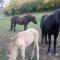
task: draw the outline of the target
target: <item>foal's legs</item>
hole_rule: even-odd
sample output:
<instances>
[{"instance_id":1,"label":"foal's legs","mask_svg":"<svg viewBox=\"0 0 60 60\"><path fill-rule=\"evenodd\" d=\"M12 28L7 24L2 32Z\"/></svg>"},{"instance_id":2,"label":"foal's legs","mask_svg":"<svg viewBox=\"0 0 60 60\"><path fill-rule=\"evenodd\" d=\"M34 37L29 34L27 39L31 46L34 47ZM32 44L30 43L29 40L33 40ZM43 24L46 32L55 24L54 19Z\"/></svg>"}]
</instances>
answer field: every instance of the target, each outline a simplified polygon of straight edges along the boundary
<instances>
[{"instance_id":1,"label":"foal's legs","mask_svg":"<svg viewBox=\"0 0 60 60\"><path fill-rule=\"evenodd\" d=\"M22 60L25 60L25 47L21 47L21 52Z\"/></svg>"},{"instance_id":2,"label":"foal's legs","mask_svg":"<svg viewBox=\"0 0 60 60\"><path fill-rule=\"evenodd\" d=\"M31 59L32 59L34 55L35 45L34 43L33 46L33 47Z\"/></svg>"},{"instance_id":3,"label":"foal's legs","mask_svg":"<svg viewBox=\"0 0 60 60\"><path fill-rule=\"evenodd\" d=\"M48 49L48 53L50 53L51 41L51 35L49 33L48 37L49 41L48 45L49 43Z\"/></svg>"},{"instance_id":4,"label":"foal's legs","mask_svg":"<svg viewBox=\"0 0 60 60\"><path fill-rule=\"evenodd\" d=\"M18 54L17 49L18 51L18 47L17 46L13 46L15 47L11 48L11 51L9 56L9 60L16 60Z\"/></svg>"},{"instance_id":5,"label":"foal's legs","mask_svg":"<svg viewBox=\"0 0 60 60\"><path fill-rule=\"evenodd\" d=\"M35 37L34 43L37 51L37 60L39 60L39 44L38 43L39 35L38 33Z\"/></svg>"},{"instance_id":6,"label":"foal's legs","mask_svg":"<svg viewBox=\"0 0 60 60\"><path fill-rule=\"evenodd\" d=\"M39 47L38 42L36 42L36 46L37 54L37 60L39 60Z\"/></svg>"}]
</instances>

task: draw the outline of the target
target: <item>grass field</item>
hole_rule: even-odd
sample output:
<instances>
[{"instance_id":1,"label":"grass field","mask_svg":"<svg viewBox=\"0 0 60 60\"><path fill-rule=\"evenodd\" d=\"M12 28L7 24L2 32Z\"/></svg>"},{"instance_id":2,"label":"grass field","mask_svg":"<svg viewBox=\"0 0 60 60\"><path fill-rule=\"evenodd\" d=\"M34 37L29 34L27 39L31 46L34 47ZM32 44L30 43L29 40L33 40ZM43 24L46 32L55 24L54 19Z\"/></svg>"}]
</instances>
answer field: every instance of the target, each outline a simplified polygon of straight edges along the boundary
<instances>
[{"instance_id":1,"label":"grass field","mask_svg":"<svg viewBox=\"0 0 60 60\"><path fill-rule=\"evenodd\" d=\"M0 20L0 60L8 60L7 55L8 54L7 50L7 46L10 41L9 38L13 36L18 32L23 30L23 26L21 25L17 25L16 28L16 32L11 31L13 32L11 32L9 31L10 27L10 21L11 17L7 17L5 16L1 19ZM43 49L41 45L42 50L41 48L40 51L40 60L60 60L60 55L56 57L57 56L49 56L46 54L47 48L48 47L44 45L43 47ZM46 14L50 14L52 12L48 12L44 13L33 13L31 14L35 16L38 23L36 25L32 23L31 22L28 26L28 28L34 27L32 28L36 28L40 33L40 21L42 16ZM29 52L26 53L30 53L31 49L32 48L29 48ZM36 56L35 58L32 60L36 60ZM30 55L25 54L29 57ZM17 60L22 60L20 58ZM27 57L26 60L28 60ZM44 48L45 48L45 49L44 50ZM28 50L27 49L27 51L28 51Z\"/></svg>"}]
</instances>

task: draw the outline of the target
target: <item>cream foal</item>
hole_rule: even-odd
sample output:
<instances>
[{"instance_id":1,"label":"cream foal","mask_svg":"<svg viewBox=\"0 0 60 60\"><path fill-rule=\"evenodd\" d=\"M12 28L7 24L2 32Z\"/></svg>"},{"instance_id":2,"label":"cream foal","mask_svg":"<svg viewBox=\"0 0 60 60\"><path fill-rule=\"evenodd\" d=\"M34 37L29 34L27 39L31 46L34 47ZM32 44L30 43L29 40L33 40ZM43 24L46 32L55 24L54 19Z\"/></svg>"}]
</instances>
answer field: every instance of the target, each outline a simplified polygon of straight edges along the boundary
<instances>
[{"instance_id":1,"label":"cream foal","mask_svg":"<svg viewBox=\"0 0 60 60\"><path fill-rule=\"evenodd\" d=\"M32 44L33 43L34 43L33 46L32 54L31 59L32 59L34 55L34 50L36 46L37 52L37 60L39 60L39 48L38 41L39 35L38 31L33 28L29 28L31 29L28 29L25 31L20 32L15 36L10 39L14 40L10 43L9 48L9 60L16 60L16 58L18 54L17 50L18 52L18 47L21 51L20 50L22 58L24 60L25 60L25 48Z\"/></svg>"}]
</instances>

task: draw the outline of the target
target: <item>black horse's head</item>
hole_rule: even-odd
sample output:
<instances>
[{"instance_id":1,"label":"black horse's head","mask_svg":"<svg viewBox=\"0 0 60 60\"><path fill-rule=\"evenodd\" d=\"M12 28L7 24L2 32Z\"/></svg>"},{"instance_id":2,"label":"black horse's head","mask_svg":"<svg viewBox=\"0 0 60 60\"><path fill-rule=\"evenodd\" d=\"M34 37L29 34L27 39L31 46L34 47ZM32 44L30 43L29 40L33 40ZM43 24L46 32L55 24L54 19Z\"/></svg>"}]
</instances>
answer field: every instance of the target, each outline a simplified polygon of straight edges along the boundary
<instances>
[{"instance_id":1,"label":"black horse's head","mask_svg":"<svg viewBox=\"0 0 60 60\"><path fill-rule=\"evenodd\" d=\"M37 24L36 18L34 16L30 15L28 15L28 20L34 22L32 23Z\"/></svg>"},{"instance_id":2,"label":"black horse's head","mask_svg":"<svg viewBox=\"0 0 60 60\"><path fill-rule=\"evenodd\" d=\"M60 9L56 9L54 13L55 17L56 20L59 25L60 25Z\"/></svg>"}]
</instances>

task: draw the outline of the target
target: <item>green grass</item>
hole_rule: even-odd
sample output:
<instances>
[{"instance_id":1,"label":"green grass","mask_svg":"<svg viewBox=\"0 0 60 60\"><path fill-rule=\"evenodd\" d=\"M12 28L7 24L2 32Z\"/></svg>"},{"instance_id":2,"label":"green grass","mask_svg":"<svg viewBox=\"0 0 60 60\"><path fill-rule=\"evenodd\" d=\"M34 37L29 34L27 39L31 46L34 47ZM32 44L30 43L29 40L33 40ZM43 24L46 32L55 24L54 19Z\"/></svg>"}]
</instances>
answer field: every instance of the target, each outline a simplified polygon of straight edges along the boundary
<instances>
[{"instance_id":1,"label":"green grass","mask_svg":"<svg viewBox=\"0 0 60 60\"><path fill-rule=\"evenodd\" d=\"M7 60L7 55L6 57L7 53L6 54L7 50L6 48L8 41L9 43L9 38L14 35L18 32L23 30L24 27L21 25L17 25L16 30L18 31L14 32L11 32L9 31L10 27L10 21L11 17L5 17L7 16L3 17L4 18L0 19L0 44L2 48L0 50L0 60ZM32 16L33 14L36 18L37 22L37 24L29 23L28 28L32 28L30 27L36 28L39 32L40 30L40 21L42 16L46 14L50 14L51 12L47 13L32 13Z\"/></svg>"}]
</instances>

